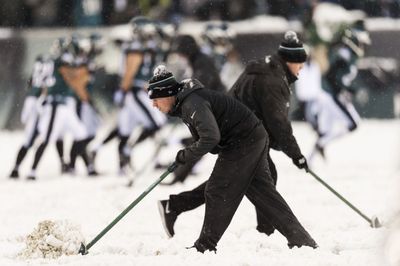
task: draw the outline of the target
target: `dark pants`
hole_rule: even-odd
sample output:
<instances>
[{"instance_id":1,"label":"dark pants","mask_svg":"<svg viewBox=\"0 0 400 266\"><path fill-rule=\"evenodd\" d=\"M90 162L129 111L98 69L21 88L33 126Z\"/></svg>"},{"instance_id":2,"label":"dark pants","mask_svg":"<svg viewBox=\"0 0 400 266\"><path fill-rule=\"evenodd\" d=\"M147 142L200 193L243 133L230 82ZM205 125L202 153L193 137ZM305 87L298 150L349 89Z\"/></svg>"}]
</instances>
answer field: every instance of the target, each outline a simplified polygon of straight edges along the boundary
<instances>
[{"instance_id":1,"label":"dark pants","mask_svg":"<svg viewBox=\"0 0 400 266\"><path fill-rule=\"evenodd\" d=\"M256 141L247 143L232 151L220 153L210 177L208 181L202 184L193 190L170 196L170 209L180 213L196 208L205 202L206 206L204 221L200 235L194 246L200 251L209 250L215 250L218 242L229 225L243 197L246 196L255 205L257 213L258 229L268 234L273 232L274 227L285 236L290 243L300 243L312 239L299 222L285 201L275 189L276 180L272 178L268 163L268 145L266 135Z\"/></svg>"},{"instance_id":2,"label":"dark pants","mask_svg":"<svg viewBox=\"0 0 400 266\"><path fill-rule=\"evenodd\" d=\"M189 211L194 209L204 204L205 200L204 194L207 181L205 181L193 190L183 192L177 195L170 195L170 208L177 212L179 214L183 212ZM269 235L273 233L274 229L271 223L268 222L269 219L264 217L256 208L257 222L257 230L261 232ZM268 152L267 158L271 176L272 181L275 187L277 183L277 173L276 168ZM177 169L179 174L186 169L191 168L192 164L187 167L182 167L181 169Z\"/></svg>"}]
</instances>

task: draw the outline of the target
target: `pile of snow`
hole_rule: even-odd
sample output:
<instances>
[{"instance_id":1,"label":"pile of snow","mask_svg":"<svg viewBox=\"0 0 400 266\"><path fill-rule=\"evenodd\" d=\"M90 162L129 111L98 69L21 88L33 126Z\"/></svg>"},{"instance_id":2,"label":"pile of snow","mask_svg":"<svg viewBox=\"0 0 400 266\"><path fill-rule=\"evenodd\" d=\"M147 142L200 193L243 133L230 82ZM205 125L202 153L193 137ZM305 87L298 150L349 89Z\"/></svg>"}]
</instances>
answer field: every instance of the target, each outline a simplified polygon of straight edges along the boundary
<instances>
[{"instance_id":1,"label":"pile of snow","mask_svg":"<svg viewBox=\"0 0 400 266\"><path fill-rule=\"evenodd\" d=\"M84 243L84 239L79 226L67 220L59 220L57 221L45 220L40 222L33 232L26 237L25 241L26 247L19 255L22 259L39 258L57 258L63 255L74 255L78 253L81 243Z\"/></svg>"}]
</instances>

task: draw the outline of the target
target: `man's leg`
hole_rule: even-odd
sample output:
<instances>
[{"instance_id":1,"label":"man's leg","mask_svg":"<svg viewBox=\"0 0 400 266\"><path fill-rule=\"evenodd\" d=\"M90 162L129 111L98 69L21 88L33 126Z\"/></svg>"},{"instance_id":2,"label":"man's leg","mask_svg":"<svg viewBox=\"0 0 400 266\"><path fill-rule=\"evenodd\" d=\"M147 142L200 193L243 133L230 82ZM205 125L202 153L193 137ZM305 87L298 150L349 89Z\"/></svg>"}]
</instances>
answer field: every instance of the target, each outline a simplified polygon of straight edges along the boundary
<instances>
[{"instance_id":1,"label":"man's leg","mask_svg":"<svg viewBox=\"0 0 400 266\"><path fill-rule=\"evenodd\" d=\"M30 172L27 178L29 180L35 180L36 178L36 170L44 152L49 142L52 135L56 134L58 134L53 132L58 130L54 130L56 121L56 116L58 107L58 103L52 103L50 109L50 113L48 113L49 116L45 118L47 119L42 118L40 119L44 119L43 125L46 124L46 128L42 128L42 132L41 133L44 137L40 138L45 140L40 145L36 151L33 164ZM46 114L42 116L46 116L48 114ZM48 122L47 120L48 117Z\"/></svg>"},{"instance_id":2,"label":"man's leg","mask_svg":"<svg viewBox=\"0 0 400 266\"><path fill-rule=\"evenodd\" d=\"M186 191L176 195L171 194L169 197L169 206L170 210L174 211L178 215L184 212L192 210L200 206L205 203L205 199L204 194L207 181L205 182L204 182L194 189L190 191Z\"/></svg>"},{"instance_id":3,"label":"man's leg","mask_svg":"<svg viewBox=\"0 0 400 266\"><path fill-rule=\"evenodd\" d=\"M269 220L271 220L265 214L256 207L257 226L256 228L260 233L264 233L268 235L270 235L273 233L275 229ZM268 162L269 168L273 182L274 186L276 186L277 182L277 171L268 150Z\"/></svg>"},{"instance_id":4,"label":"man's leg","mask_svg":"<svg viewBox=\"0 0 400 266\"><path fill-rule=\"evenodd\" d=\"M246 193L246 195L249 199L256 207L259 212L265 217L267 217L272 226L275 228L287 238L289 247L297 246L299 247L305 245L315 248L318 246L297 219L288 205L276 189L272 179L266 158L262 160L260 166L257 170L256 176L252 181Z\"/></svg>"},{"instance_id":5,"label":"man's leg","mask_svg":"<svg viewBox=\"0 0 400 266\"><path fill-rule=\"evenodd\" d=\"M204 220L202 229L199 237L195 244L196 249L201 252L208 250L216 250L216 245L231 222L232 218L245 194L247 189L256 173L257 166L262 158L265 151L266 138L264 137L253 143L243 144L240 148L227 152L220 153L217 160L212 173L206 185L205 192L205 201L206 207Z\"/></svg>"},{"instance_id":6,"label":"man's leg","mask_svg":"<svg viewBox=\"0 0 400 266\"><path fill-rule=\"evenodd\" d=\"M170 195L168 202L168 209L167 206L167 202L163 201L164 206L162 212L163 223L166 228L167 233L170 237L174 236L174 225L176 221L178 215L184 212L192 210L200 206L205 203L205 199L204 192L205 194L206 181L194 189L189 191L187 191L174 195L175 194ZM269 235L273 233L275 229L269 221L268 217L263 214L256 207L257 221L257 230L262 233ZM272 163L274 171L273 172L273 178L276 185L277 175L276 169L268 153L268 161Z\"/></svg>"},{"instance_id":7,"label":"man's leg","mask_svg":"<svg viewBox=\"0 0 400 266\"><path fill-rule=\"evenodd\" d=\"M64 156L64 142L62 138L56 141L56 149L59 156L60 161L61 165L61 171L62 173L66 173L68 170L68 165L69 164L65 163Z\"/></svg>"},{"instance_id":8,"label":"man's leg","mask_svg":"<svg viewBox=\"0 0 400 266\"><path fill-rule=\"evenodd\" d=\"M169 237L173 237L175 233L174 230L174 225L179 214L187 211L192 210L204 204L205 200L204 192L206 185L206 181L194 189L190 191L183 192L179 194L175 195L170 195L168 200L163 200L158 202L160 215L161 215L162 222L166 232Z\"/></svg>"},{"instance_id":9,"label":"man's leg","mask_svg":"<svg viewBox=\"0 0 400 266\"><path fill-rule=\"evenodd\" d=\"M17 155L16 161L13 169L11 175L10 173L10 178L18 178L19 176L19 172L18 172L20 164L21 164L25 157L28 151L32 146L38 135L38 124L39 118L35 117L32 121L28 121L25 129L25 133L27 137L27 140L20 149Z\"/></svg>"}]
</instances>

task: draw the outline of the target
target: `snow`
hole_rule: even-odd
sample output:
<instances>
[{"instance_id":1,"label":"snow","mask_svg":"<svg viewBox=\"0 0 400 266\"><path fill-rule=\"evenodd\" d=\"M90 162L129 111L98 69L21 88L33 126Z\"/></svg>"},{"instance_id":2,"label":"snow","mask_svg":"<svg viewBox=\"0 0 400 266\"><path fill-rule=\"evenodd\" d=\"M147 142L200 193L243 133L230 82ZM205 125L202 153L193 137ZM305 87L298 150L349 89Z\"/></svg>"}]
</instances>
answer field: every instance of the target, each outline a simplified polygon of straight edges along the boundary
<instances>
[{"instance_id":1,"label":"snow","mask_svg":"<svg viewBox=\"0 0 400 266\"><path fill-rule=\"evenodd\" d=\"M8 175L13 165L18 148L23 139L23 132L0 132L1 161L0 174L0 265L241 265L380 265L400 265L400 225L398 221L399 207L400 125L398 120L364 120L357 131L334 142L325 150L328 158L325 163L319 158L313 163L313 170L353 204L369 217L375 215L386 225L381 228L371 228L365 220L347 206L311 176L297 169L285 155L276 152L272 154L279 172L278 189L302 223L319 245L319 249L301 248L288 249L286 239L277 232L268 237L255 231L256 222L254 209L245 198L218 246L218 253L201 254L192 249L185 249L193 245L199 234L204 212L203 207L179 216L175 226L176 236L170 240L164 233L157 209L157 200L166 198L170 194L193 188L206 178L212 167L215 156L207 156L197 168L198 175L189 179L186 183L173 186L158 186L134 208L114 227L90 249L88 255L63 255L57 258L22 258L18 256L25 248L26 238L37 227L39 222L47 220L77 225L72 231L82 233L87 244L152 183L161 175L162 171L149 169L137 180L132 188L126 188L127 179L116 175L117 169L116 141L111 143L98 154L97 168L105 175L98 178L85 177L84 167L80 163L77 176L60 176L59 162L53 146L49 147L38 169L38 180L30 183L24 179L33 160L31 151L20 170L21 180L8 180ZM303 123L294 123L294 132L305 154L309 153L316 137L309 126ZM150 159L154 147L152 142L146 141L133 152L133 161L138 170ZM167 162L174 158L179 146L173 145L161 153L161 160ZM188 134L187 129L182 126L167 137L171 138ZM68 228L61 235L68 235Z\"/></svg>"},{"instance_id":2,"label":"snow","mask_svg":"<svg viewBox=\"0 0 400 266\"><path fill-rule=\"evenodd\" d=\"M85 245L85 241L80 230L79 226L74 224L67 220L55 221L46 220L40 222L35 230L25 238L25 248L19 255L22 259L39 258L57 258L63 255L77 255L82 242Z\"/></svg>"}]
</instances>

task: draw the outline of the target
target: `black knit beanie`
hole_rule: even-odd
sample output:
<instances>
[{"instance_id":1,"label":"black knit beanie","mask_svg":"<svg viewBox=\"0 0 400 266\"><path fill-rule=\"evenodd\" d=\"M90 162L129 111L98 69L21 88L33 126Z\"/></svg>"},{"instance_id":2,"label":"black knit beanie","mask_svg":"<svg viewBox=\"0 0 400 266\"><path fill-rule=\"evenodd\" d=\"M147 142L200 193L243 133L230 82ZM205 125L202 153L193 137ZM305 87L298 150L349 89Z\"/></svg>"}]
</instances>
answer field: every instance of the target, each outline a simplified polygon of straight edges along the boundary
<instances>
[{"instance_id":1,"label":"black knit beanie","mask_svg":"<svg viewBox=\"0 0 400 266\"><path fill-rule=\"evenodd\" d=\"M172 73L167 70L164 65L160 65L155 68L153 77L149 81L148 95L150 99L160 98L173 96L177 94L182 86L180 83L178 83Z\"/></svg>"},{"instance_id":2,"label":"black knit beanie","mask_svg":"<svg viewBox=\"0 0 400 266\"><path fill-rule=\"evenodd\" d=\"M307 54L302 43L298 38L296 33L293 31L287 31L284 36L284 39L280 45L278 49L278 53L283 60L287 62L294 63L304 63L307 59Z\"/></svg>"}]
</instances>

